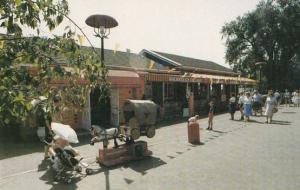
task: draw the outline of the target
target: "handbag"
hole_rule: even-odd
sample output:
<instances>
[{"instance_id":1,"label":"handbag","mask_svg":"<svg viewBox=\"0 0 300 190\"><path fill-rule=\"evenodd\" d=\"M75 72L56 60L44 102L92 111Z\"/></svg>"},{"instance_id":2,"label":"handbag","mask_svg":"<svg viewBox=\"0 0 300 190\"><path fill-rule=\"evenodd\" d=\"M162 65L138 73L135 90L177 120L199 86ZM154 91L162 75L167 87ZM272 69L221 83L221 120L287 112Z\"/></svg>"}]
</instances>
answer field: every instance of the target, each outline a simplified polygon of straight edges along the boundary
<instances>
[{"instance_id":1,"label":"handbag","mask_svg":"<svg viewBox=\"0 0 300 190\"><path fill-rule=\"evenodd\" d=\"M274 107L272 111L274 112L272 113L274 113L278 112L278 108Z\"/></svg>"}]
</instances>

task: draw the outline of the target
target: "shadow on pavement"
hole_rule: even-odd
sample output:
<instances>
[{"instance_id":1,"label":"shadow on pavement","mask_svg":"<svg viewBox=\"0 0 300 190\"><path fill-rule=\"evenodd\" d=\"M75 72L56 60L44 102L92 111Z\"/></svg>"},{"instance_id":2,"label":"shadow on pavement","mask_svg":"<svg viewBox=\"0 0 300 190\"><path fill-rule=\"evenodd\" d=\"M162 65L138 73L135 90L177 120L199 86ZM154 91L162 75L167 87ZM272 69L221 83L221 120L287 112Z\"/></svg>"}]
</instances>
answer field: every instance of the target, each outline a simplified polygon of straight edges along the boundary
<instances>
[{"instance_id":1,"label":"shadow on pavement","mask_svg":"<svg viewBox=\"0 0 300 190\"><path fill-rule=\"evenodd\" d=\"M210 130L214 132L224 134L229 132L227 132L217 130Z\"/></svg>"},{"instance_id":2,"label":"shadow on pavement","mask_svg":"<svg viewBox=\"0 0 300 190\"><path fill-rule=\"evenodd\" d=\"M291 122L287 121L286 121L272 120L272 123L270 124L281 125L291 125Z\"/></svg>"},{"instance_id":3,"label":"shadow on pavement","mask_svg":"<svg viewBox=\"0 0 300 190\"><path fill-rule=\"evenodd\" d=\"M18 156L40 152L40 153L44 151L44 143L38 140L37 140L30 142L24 142L20 140L14 139L0 139L0 160L1 160ZM73 147L76 147L88 144L90 143L90 136L86 135L87 136L83 136L79 137L79 143L77 144L72 144Z\"/></svg>"},{"instance_id":4,"label":"shadow on pavement","mask_svg":"<svg viewBox=\"0 0 300 190\"><path fill-rule=\"evenodd\" d=\"M282 112L280 113L289 114L295 114L297 112L289 111L284 111L286 112Z\"/></svg>"},{"instance_id":5,"label":"shadow on pavement","mask_svg":"<svg viewBox=\"0 0 300 190\"><path fill-rule=\"evenodd\" d=\"M55 175L53 170L51 169L47 169L45 173L40 178L41 180L46 181L45 183L53 186L49 189L52 190L73 190L78 188L79 187L75 184L84 178L86 176L84 175L77 175L72 178L72 182L69 184L64 183L62 182L58 182L54 180L54 175Z\"/></svg>"},{"instance_id":6,"label":"shadow on pavement","mask_svg":"<svg viewBox=\"0 0 300 190\"><path fill-rule=\"evenodd\" d=\"M165 121L161 121L158 123L157 123L156 127L157 129L165 127L172 125L179 124L185 122L187 122L188 118L184 118L182 119L178 119Z\"/></svg>"},{"instance_id":7,"label":"shadow on pavement","mask_svg":"<svg viewBox=\"0 0 300 190\"><path fill-rule=\"evenodd\" d=\"M142 160L131 162L124 166L126 168L130 168L135 171L141 174L142 175L146 175L148 170L159 167L159 166L167 164L167 163L159 158L155 157L150 157Z\"/></svg>"},{"instance_id":8,"label":"shadow on pavement","mask_svg":"<svg viewBox=\"0 0 300 190\"><path fill-rule=\"evenodd\" d=\"M17 156L29 154L36 152L43 152L43 144L40 142L28 142L26 143L22 142L6 141L8 142L4 142L0 143L0 160Z\"/></svg>"},{"instance_id":9,"label":"shadow on pavement","mask_svg":"<svg viewBox=\"0 0 300 190\"><path fill-rule=\"evenodd\" d=\"M232 121L238 122L251 123L265 124L263 123L265 122L261 122L253 119L251 119L247 122L246 122L243 120L234 120Z\"/></svg>"},{"instance_id":10,"label":"shadow on pavement","mask_svg":"<svg viewBox=\"0 0 300 190\"><path fill-rule=\"evenodd\" d=\"M264 122L259 121L251 119L250 120L249 122L252 123L265 124Z\"/></svg>"},{"instance_id":11,"label":"shadow on pavement","mask_svg":"<svg viewBox=\"0 0 300 190\"><path fill-rule=\"evenodd\" d=\"M194 147L204 145L206 144L203 142L198 142L200 143L195 143L191 144L193 148Z\"/></svg>"},{"instance_id":12,"label":"shadow on pavement","mask_svg":"<svg viewBox=\"0 0 300 190\"><path fill-rule=\"evenodd\" d=\"M39 173L39 171L43 171L47 170L49 165L50 165L51 161L47 159L42 160L41 162L38 166L37 172L38 171Z\"/></svg>"}]
</instances>

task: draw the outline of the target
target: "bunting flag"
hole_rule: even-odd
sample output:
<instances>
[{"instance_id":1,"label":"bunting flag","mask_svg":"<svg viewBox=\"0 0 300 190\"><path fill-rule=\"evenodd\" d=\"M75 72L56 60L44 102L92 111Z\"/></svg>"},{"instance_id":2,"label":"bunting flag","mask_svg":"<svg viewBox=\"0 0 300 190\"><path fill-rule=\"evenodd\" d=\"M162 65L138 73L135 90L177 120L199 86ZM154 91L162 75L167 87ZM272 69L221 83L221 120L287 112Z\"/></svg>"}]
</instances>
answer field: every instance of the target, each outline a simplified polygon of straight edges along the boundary
<instances>
[{"instance_id":1,"label":"bunting flag","mask_svg":"<svg viewBox=\"0 0 300 190\"><path fill-rule=\"evenodd\" d=\"M118 43L116 43L114 47L114 54L116 54L116 53L120 47L120 44Z\"/></svg>"},{"instance_id":2,"label":"bunting flag","mask_svg":"<svg viewBox=\"0 0 300 190\"><path fill-rule=\"evenodd\" d=\"M84 36L82 35L77 35L79 44L82 46L84 41Z\"/></svg>"},{"instance_id":3,"label":"bunting flag","mask_svg":"<svg viewBox=\"0 0 300 190\"><path fill-rule=\"evenodd\" d=\"M155 63L153 60L150 60L150 62L149 69L153 69L153 67Z\"/></svg>"},{"instance_id":4,"label":"bunting flag","mask_svg":"<svg viewBox=\"0 0 300 190\"><path fill-rule=\"evenodd\" d=\"M4 46L4 42L1 38L0 40L0 48L1 50Z\"/></svg>"}]
</instances>

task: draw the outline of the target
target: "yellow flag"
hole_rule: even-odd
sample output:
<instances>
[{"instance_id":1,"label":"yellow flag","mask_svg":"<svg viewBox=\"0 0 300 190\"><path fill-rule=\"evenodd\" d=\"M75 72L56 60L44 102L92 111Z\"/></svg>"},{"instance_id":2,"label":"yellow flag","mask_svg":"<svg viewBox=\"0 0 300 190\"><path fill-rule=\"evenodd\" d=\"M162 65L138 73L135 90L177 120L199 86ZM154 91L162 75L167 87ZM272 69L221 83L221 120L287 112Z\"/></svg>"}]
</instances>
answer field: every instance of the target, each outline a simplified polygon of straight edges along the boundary
<instances>
[{"instance_id":1,"label":"yellow flag","mask_svg":"<svg viewBox=\"0 0 300 190\"><path fill-rule=\"evenodd\" d=\"M21 3L21 0L15 0L16 7L17 5L18 7Z\"/></svg>"},{"instance_id":2,"label":"yellow flag","mask_svg":"<svg viewBox=\"0 0 300 190\"><path fill-rule=\"evenodd\" d=\"M150 69L152 69L155 63L153 60L150 60L149 70Z\"/></svg>"},{"instance_id":3,"label":"yellow flag","mask_svg":"<svg viewBox=\"0 0 300 190\"><path fill-rule=\"evenodd\" d=\"M0 49L2 49L4 45L4 42L1 38L0 40Z\"/></svg>"},{"instance_id":4,"label":"yellow flag","mask_svg":"<svg viewBox=\"0 0 300 190\"><path fill-rule=\"evenodd\" d=\"M84 40L84 36L82 35L76 35L78 36L78 40L80 45L83 45Z\"/></svg>"}]
</instances>

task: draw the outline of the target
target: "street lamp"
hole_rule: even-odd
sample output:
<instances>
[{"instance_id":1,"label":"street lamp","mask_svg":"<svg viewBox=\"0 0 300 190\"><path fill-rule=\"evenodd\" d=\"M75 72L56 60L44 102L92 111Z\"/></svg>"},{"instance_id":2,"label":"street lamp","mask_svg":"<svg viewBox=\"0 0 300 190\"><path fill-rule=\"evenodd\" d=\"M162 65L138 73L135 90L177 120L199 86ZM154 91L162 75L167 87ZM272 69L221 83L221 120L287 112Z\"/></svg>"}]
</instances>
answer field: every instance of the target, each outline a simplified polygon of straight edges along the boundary
<instances>
[{"instance_id":1,"label":"street lamp","mask_svg":"<svg viewBox=\"0 0 300 190\"><path fill-rule=\"evenodd\" d=\"M90 15L85 21L85 23L89 26L94 28L94 32L96 37L101 38L101 56L102 76L102 80L106 81L105 80L104 59L104 38L108 38L110 31L111 28L118 26L118 22L112 17L107 15ZM99 118L98 115L98 106L104 110L104 113L108 113L107 107L105 102L104 104L100 102L100 95L96 93L93 93L92 97L93 97L98 100L98 103L94 104L92 108L91 109L91 113L95 115L96 117L94 118ZM102 120L103 123L106 124L107 118L107 114L101 114ZM101 120L96 119L97 124L101 124ZM93 115L92 117L92 123L93 121ZM104 101L107 102L109 101Z\"/></svg>"},{"instance_id":2,"label":"street lamp","mask_svg":"<svg viewBox=\"0 0 300 190\"><path fill-rule=\"evenodd\" d=\"M101 38L101 65L104 66L104 38L108 38L108 37L110 33L110 29L114 27L118 26L118 22L112 17L107 15L91 15L86 19L85 23L89 26L93 27L94 29L95 36Z\"/></svg>"},{"instance_id":3,"label":"street lamp","mask_svg":"<svg viewBox=\"0 0 300 190\"><path fill-rule=\"evenodd\" d=\"M261 90L261 85L262 87L261 82L261 77L262 71L261 73L262 67L262 65L266 64L266 62L261 61L263 62L256 62L255 65L256 66L260 67L259 68L259 90Z\"/></svg>"},{"instance_id":4,"label":"street lamp","mask_svg":"<svg viewBox=\"0 0 300 190\"><path fill-rule=\"evenodd\" d=\"M241 78L242 72L238 70L237 72L238 76L237 79L238 85L239 85L237 90L239 95L241 87Z\"/></svg>"}]
</instances>

